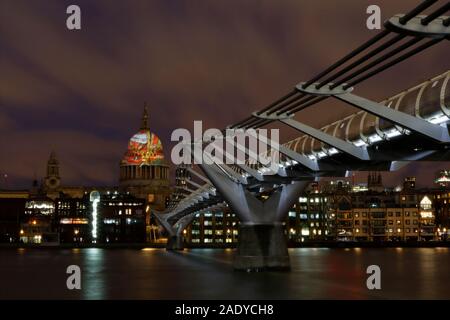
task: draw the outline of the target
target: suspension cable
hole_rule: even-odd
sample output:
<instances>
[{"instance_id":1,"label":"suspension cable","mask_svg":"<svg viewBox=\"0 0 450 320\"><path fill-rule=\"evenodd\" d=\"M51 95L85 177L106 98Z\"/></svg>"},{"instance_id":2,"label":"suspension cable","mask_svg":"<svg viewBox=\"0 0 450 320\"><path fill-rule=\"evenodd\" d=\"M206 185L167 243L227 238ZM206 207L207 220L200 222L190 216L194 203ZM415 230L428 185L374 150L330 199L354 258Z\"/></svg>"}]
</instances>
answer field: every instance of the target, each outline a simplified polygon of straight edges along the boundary
<instances>
[{"instance_id":1,"label":"suspension cable","mask_svg":"<svg viewBox=\"0 0 450 320\"><path fill-rule=\"evenodd\" d=\"M379 58L365 66L361 68L344 78L339 81L330 87L330 89L332 89L342 84L351 79L352 79L366 71L381 63L412 46L419 42L420 41L424 39L422 38L413 38L407 42L391 51L385 54Z\"/></svg>"},{"instance_id":2,"label":"suspension cable","mask_svg":"<svg viewBox=\"0 0 450 320\"><path fill-rule=\"evenodd\" d=\"M420 46L409 52L390 62L386 64L364 76L362 76L354 80L350 83L345 86L344 89L345 89L361 82L385 70L398 63L403 61L412 56L438 43L444 39L445 38L436 38L438 39L433 39Z\"/></svg>"}]
</instances>

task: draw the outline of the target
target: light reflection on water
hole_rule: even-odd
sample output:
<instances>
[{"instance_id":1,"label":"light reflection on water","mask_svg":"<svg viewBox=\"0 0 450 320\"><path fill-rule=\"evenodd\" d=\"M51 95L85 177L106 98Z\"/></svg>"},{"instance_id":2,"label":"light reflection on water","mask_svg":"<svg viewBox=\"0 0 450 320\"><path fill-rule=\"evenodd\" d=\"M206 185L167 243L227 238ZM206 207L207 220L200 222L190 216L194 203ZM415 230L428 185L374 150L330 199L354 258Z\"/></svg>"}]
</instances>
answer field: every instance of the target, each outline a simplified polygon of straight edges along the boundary
<instances>
[{"instance_id":1,"label":"light reflection on water","mask_svg":"<svg viewBox=\"0 0 450 320\"><path fill-rule=\"evenodd\" d=\"M185 250L181 252L168 252L162 249L146 248L140 250L128 249L7 249L0 250L0 298L45 299L49 298L56 299L314 299L318 298L333 299L450 299L450 271L450 248L389 248L381 249L355 248L349 249L309 248L290 249L292 272L245 273L232 271L234 250L204 249ZM71 291L66 288L66 268L72 264L79 265L82 271L82 291ZM376 291L366 289L366 268L372 264L380 265L382 273L382 290Z\"/></svg>"},{"instance_id":2,"label":"light reflection on water","mask_svg":"<svg viewBox=\"0 0 450 320\"><path fill-rule=\"evenodd\" d=\"M104 258L105 254L105 250L97 248L89 248L83 250L81 254L83 255L83 268L82 287L84 288L82 291L82 298L85 299L96 299L94 300L106 299L105 292L106 288L105 275L107 274L106 270L106 266Z\"/></svg>"}]
</instances>

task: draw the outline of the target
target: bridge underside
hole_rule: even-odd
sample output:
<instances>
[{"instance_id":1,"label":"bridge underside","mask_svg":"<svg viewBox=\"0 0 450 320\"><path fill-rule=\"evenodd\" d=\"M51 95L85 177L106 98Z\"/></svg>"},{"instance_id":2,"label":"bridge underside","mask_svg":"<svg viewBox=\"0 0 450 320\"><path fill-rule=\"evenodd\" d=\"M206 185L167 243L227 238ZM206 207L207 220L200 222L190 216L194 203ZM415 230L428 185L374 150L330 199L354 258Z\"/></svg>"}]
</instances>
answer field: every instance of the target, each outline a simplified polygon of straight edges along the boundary
<instances>
[{"instance_id":1,"label":"bridge underside","mask_svg":"<svg viewBox=\"0 0 450 320\"><path fill-rule=\"evenodd\" d=\"M199 164L200 168L214 185L240 220L238 248L235 256L234 265L235 270L254 271L273 269L285 270L290 268L289 258L284 230L282 224L291 208L310 181L297 181L286 183L275 189L267 196L257 196L248 190L246 186L230 177L216 165Z\"/></svg>"},{"instance_id":2,"label":"bridge underside","mask_svg":"<svg viewBox=\"0 0 450 320\"><path fill-rule=\"evenodd\" d=\"M274 122L294 129L304 134L281 146L266 138L257 137L258 141L269 146L282 156L276 166L264 166L247 150L248 161L230 166L218 164L203 164L202 159L195 159L206 176L204 186L214 187L221 199L205 194L203 186L184 200L161 223L170 235L168 249L182 249L182 231L197 213L225 200L240 220L239 240L234 265L236 270L285 270L290 268L289 257L284 232L283 224L288 212L309 182L319 177L345 176L348 171L394 171L413 161L448 161L450 157L450 115L448 87L450 80L449 71L379 103L353 94L353 86L442 41L449 39L450 17L438 17L449 8L444 6L428 16L417 16L436 1L428 1L407 14L394 16L385 25L385 30L309 81L300 83L289 93L268 106L229 128L243 130L252 129L251 137L255 137L255 130ZM320 129L316 129L294 118L295 113L329 98L338 100L360 110L354 114L336 121ZM414 38L401 45L396 42L406 36ZM194 145L207 143L196 141L185 151L189 153ZM383 38L391 33L397 33L390 41ZM427 38L428 42L414 47L418 42ZM237 134L227 134L227 138L236 138ZM273 155L271 151L263 154L269 158ZM244 146L236 146L237 150L247 149ZM207 145L214 148L215 140ZM228 150L215 150L226 154ZM198 157L195 152L190 156Z\"/></svg>"}]
</instances>

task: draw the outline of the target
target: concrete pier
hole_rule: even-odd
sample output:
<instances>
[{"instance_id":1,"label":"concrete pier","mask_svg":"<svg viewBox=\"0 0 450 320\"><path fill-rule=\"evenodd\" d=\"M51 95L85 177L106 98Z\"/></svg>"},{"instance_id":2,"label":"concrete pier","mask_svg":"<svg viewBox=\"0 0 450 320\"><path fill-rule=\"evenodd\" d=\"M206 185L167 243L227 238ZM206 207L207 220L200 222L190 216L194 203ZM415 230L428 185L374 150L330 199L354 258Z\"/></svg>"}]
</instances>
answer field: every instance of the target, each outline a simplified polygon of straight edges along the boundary
<instances>
[{"instance_id":1,"label":"concrete pier","mask_svg":"<svg viewBox=\"0 0 450 320\"><path fill-rule=\"evenodd\" d=\"M260 271L271 270L286 271L290 270L290 261L283 226L280 222L273 224L241 224L239 230L239 240L237 250L234 261L234 269L241 271Z\"/></svg>"}]
</instances>

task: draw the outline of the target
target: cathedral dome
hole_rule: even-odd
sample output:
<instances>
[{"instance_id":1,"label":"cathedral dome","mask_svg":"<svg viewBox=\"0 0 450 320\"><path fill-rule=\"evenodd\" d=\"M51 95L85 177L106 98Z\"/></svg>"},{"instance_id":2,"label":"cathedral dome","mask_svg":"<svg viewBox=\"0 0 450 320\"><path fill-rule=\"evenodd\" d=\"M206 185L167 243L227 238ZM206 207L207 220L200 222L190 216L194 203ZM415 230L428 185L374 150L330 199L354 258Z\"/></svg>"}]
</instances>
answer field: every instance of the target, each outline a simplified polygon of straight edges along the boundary
<instances>
[{"instance_id":1,"label":"cathedral dome","mask_svg":"<svg viewBox=\"0 0 450 320\"><path fill-rule=\"evenodd\" d=\"M147 109L145 108L140 130L130 138L127 150L122 160L122 165L160 165L164 163L163 147L161 141L158 136L150 131L147 124L148 118Z\"/></svg>"},{"instance_id":2,"label":"cathedral dome","mask_svg":"<svg viewBox=\"0 0 450 320\"><path fill-rule=\"evenodd\" d=\"M147 203L157 210L164 210L167 198L170 194L169 167L164 161L163 147L161 141L157 135L151 132L148 126L148 115L147 110L145 107L140 130L129 139L127 150L120 163L119 189L124 192L129 192L130 194L142 199L146 199Z\"/></svg>"}]
</instances>

